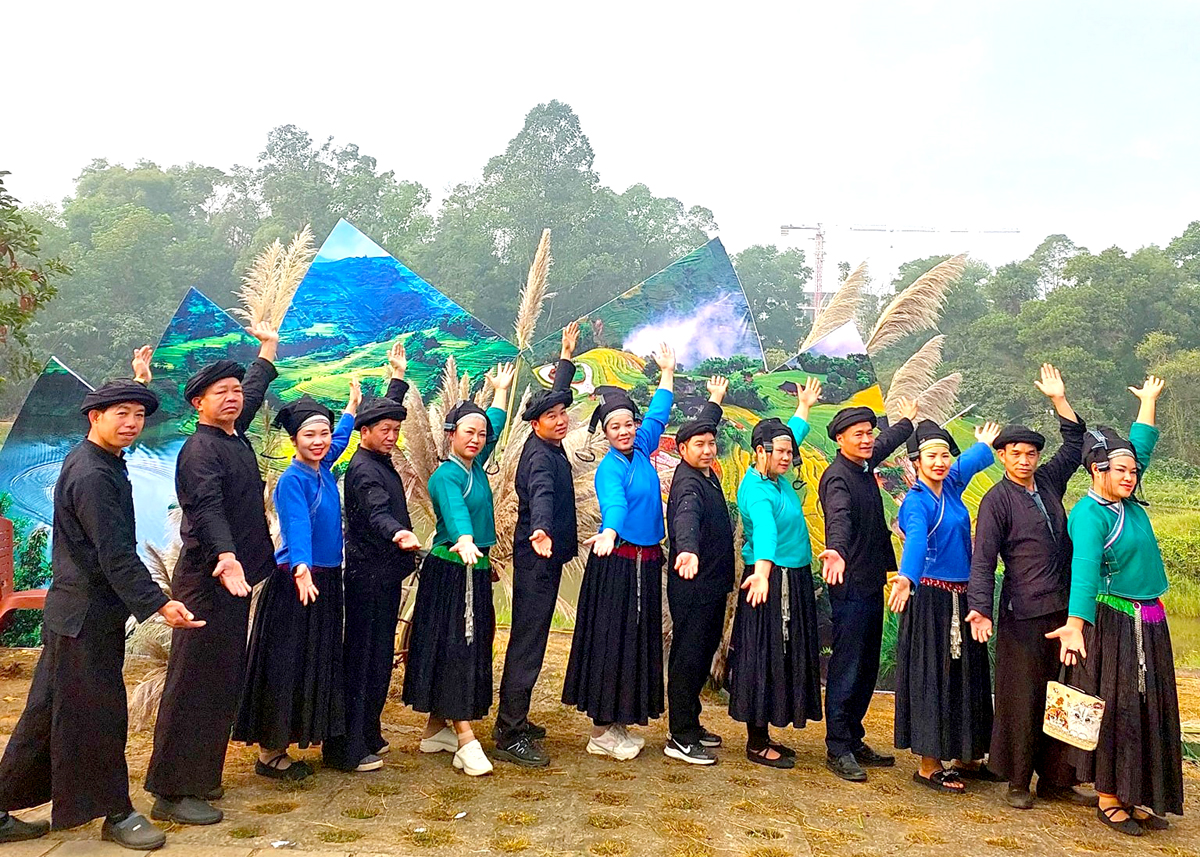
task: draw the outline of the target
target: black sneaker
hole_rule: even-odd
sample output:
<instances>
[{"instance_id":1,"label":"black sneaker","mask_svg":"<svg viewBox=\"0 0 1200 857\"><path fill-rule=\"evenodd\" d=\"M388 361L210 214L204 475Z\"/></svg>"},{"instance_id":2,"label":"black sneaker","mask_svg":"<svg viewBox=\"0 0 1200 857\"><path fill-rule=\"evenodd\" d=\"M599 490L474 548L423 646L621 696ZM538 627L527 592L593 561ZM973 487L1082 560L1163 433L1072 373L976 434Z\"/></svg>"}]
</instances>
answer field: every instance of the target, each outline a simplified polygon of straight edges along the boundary
<instances>
[{"instance_id":1,"label":"black sneaker","mask_svg":"<svg viewBox=\"0 0 1200 857\"><path fill-rule=\"evenodd\" d=\"M524 733L506 744L497 744L493 753L493 757L526 767L542 767L548 765L550 761L548 756L530 737L528 733Z\"/></svg>"},{"instance_id":2,"label":"black sneaker","mask_svg":"<svg viewBox=\"0 0 1200 857\"><path fill-rule=\"evenodd\" d=\"M853 754L848 753L840 756L826 755L826 767L842 779L852 782L863 782L867 781L867 775Z\"/></svg>"},{"instance_id":3,"label":"black sneaker","mask_svg":"<svg viewBox=\"0 0 1200 857\"><path fill-rule=\"evenodd\" d=\"M206 802L196 797L185 796L173 799L165 797L158 797L151 811L151 817L156 820L188 825L209 825L219 823L223 818L223 812L211 806Z\"/></svg>"},{"instance_id":4,"label":"black sneaker","mask_svg":"<svg viewBox=\"0 0 1200 857\"><path fill-rule=\"evenodd\" d=\"M532 739L537 740L541 740L545 738L547 734L547 730L543 727L534 723L531 721L527 721L527 726L525 733Z\"/></svg>"},{"instance_id":5,"label":"black sneaker","mask_svg":"<svg viewBox=\"0 0 1200 857\"><path fill-rule=\"evenodd\" d=\"M0 819L0 843L24 841L36 839L44 836L49 832L50 826L48 821L41 821L25 822L7 813L3 813Z\"/></svg>"},{"instance_id":6,"label":"black sneaker","mask_svg":"<svg viewBox=\"0 0 1200 857\"><path fill-rule=\"evenodd\" d=\"M858 749L854 751L853 756L857 763L864 767L892 767L895 763L895 757L891 755L884 755L878 753L864 743Z\"/></svg>"},{"instance_id":7,"label":"black sneaker","mask_svg":"<svg viewBox=\"0 0 1200 857\"><path fill-rule=\"evenodd\" d=\"M111 841L128 849L146 851L158 849L166 843L165 834L140 813L134 811L120 821L115 823L111 818L105 818L100 835L102 840Z\"/></svg>"},{"instance_id":8,"label":"black sneaker","mask_svg":"<svg viewBox=\"0 0 1200 857\"><path fill-rule=\"evenodd\" d=\"M705 747L710 748L718 748L722 746L723 742L721 736L711 732L706 729L702 729L703 733L700 739L699 743Z\"/></svg>"},{"instance_id":9,"label":"black sneaker","mask_svg":"<svg viewBox=\"0 0 1200 857\"><path fill-rule=\"evenodd\" d=\"M669 737L664 747L664 755L671 758L697 765L710 765L717 762L717 758L701 743L683 744Z\"/></svg>"}]
</instances>

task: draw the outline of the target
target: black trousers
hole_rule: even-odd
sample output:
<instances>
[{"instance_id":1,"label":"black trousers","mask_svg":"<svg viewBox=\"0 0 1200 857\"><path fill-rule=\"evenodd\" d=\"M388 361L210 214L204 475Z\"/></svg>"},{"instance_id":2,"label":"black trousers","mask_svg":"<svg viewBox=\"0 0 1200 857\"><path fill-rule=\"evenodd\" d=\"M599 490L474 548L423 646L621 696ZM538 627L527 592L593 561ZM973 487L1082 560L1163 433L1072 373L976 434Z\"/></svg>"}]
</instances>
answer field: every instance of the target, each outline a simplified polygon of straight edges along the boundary
<instances>
[{"instance_id":1,"label":"black trousers","mask_svg":"<svg viewBox=\"0 0 1200 857\"><path fill-rule=\"evenodd\" d=\"M513 591L511 628L499 693L499 705L494 731L497 742L502 745L509 743L527 729L532 693L542 667L557 599L564 561L544 557L522 550L515 554L513 562Z\"/></svg>"},{"instance_id":2,"label":"black trousers","mask_svg":"<svg viewBox=\"0 0 1200 857\"><path fill-rule=\"evenodd\" d=\"M245 673L250 597L234 597L211 574L211 568L181 566L177 567L172 583L174 597L186 604L192 612L208 624L199 629L178 629L173 632L164 690L157 717L153 749L144 789L155 795L167 797L203 796L219 787L231 731L241 696Z\"/></svg>"},{"instance_id":3,"label":"black trousers","mask_svg":"<svg viewBox=\"0 0 1200 857\"><path fill-rule=\"evenodd\" d=\"M1047 681L1057 679L1060 664L1058 640L1047 640L1044 635L1066 623L1066 611L1028 619L1017 619L1011 611L1002 611L997 624L995 678L995 717L991 738L988 766L1016 787L1028 787L1036 771L1040 785L1070 786L1075 783L1074 769L1071 763L1071 748L1043 733Z\"/></svg>"},{"instance_id":4,"label":"black trousers","mask_svg":"<svg viewBox=\"0 0 1200 857\"><path fill-rule=\"evenodd\" d=\"M699 719L702 709L700 694L710 674L714 655L721 641L726 610L726 596L694 604L691 599L668 597L673 629L668 664L667 692L670 735L681 744L694 744L704 735Z\"/></svg>"},{"instance_id":5,"label":"black trousers","mask_svg":"<svg viewBox=\"0 0 1200 857\"><path fill-rule=\"evenodd\" d=\"M873 695L879 669L884 613L884 599L882 590L865 598L831 599L833 640L832 651L828 666L826 686L826 743L829 754L839 756L852 753L862 746L865 733L862 723Z\"/></svg>"},{"instance_id":6,"label":"black trousers","mask_svg":"<svg viewBox=\"0 0 1200 857\"><path fill-rule=\"evenodd\" d=\"M375 572L359 570L347 570L344 580L345 628L342 664L344 681L345 735L326 740L323 746L323 757L330 766L351 770L368 755L377 753L387 742L382 737L381 718L388 694L393 670L395 638L405 574L392 571Z\"/></svg>"},{"instance_id":7,"label":"black trousers","mask_svg":"<svg viewBox=\"0 0 1200 857\"><path fill-rule=\"evenodd\" d=\"M25 708L13 732L0 763L0 810L9 811L33 807L52 800L52 824L57 829L77 827L101 816L132 812L126 756L127 704L122 674L124 659L124 617L92 616L100 611L92 607L77 638L64 637L47 630L43 631L43 650L34 673Z\"/></svg>"}]
</instances>

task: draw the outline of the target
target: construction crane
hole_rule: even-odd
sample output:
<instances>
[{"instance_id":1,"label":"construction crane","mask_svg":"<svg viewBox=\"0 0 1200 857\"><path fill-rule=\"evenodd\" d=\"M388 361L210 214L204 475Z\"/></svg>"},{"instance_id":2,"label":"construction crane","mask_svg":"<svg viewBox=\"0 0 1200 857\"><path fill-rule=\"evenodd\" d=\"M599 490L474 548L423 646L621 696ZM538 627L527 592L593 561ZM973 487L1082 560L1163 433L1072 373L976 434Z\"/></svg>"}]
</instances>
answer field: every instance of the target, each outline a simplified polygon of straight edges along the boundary
<instances>
[{"instance_id":1,"label":"construction crane","mask_svg":"<svg viewBox=\"0 0 1200 857\"><path fill-rule=\"evenodd\" d=\"M815 225L799 225L785 224L780 227L781 235L787 237L791 231L807 230L813 232L814 252L812 317L815 321L821 310L824 294L824 266L826 254L825 247L826 225L819 222ZM964 228L939 229L932 227L895 227L873 224L844 226L847 231L866 232L949 234L1019 234L1021 230L1014 228L984 229L973 230Z\"/></svg>"}]
</instances>

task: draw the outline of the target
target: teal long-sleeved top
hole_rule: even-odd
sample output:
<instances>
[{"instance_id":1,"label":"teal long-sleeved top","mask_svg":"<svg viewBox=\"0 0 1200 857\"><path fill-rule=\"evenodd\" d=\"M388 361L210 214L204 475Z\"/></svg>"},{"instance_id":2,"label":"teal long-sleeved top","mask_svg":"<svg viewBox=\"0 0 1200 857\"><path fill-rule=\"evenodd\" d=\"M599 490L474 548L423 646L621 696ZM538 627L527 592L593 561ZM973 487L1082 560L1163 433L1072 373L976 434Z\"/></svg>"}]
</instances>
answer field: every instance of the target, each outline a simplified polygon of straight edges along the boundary
<instances>
[{"instance_id":1,"label":"teal long-sleeved top","mask_svg":"<svg viewBox=\"0 0 1200 857\"><path fill-rule=\"evenodd\" d=\"M292 461L278 480L274 493L275 504L280 524L281 544L275 555L277 564L293 569L302 564L311 569L315 566L330 568L341 566L343 554L342 513L337 481L331 469L347 447L354 429L354 417L344 412L332 433L330 447L317 469L296 460Z\"/></svg>"},{"instance_id":2,"label":"teal long-sleeved top","mask_svg":"<svg viewBox=\"0 0 1200 857\"><path fill-rule=\"evenodd\" d=\"M752 467L745 475L738 490L737 499L738 510L742 518L744 535L742 557L746 565L752 565L759 560L768 560L777 565L787 568L801 568L812 563L811 541L804 516L802 501L786 475L777 479L769 479ZM809 423L795 414L787 423L798 444L803 442L810 430Z\"/></svg>"},{"instance_id":3,"label":"teal long-sleeved top","mask_svg":"<svg viewBox=\"0 0 1200 857\"><path fill-rule=\"evenodd\" d=\"M434 545L453 545L462 535L470 535L476 546L481 548L493 546L496 541L492 492L484 468L506 423L506 411L492 407L486 412L493 431L493 439L487 443L469 466L453 456L438 467L429 479L428 486L436 518Z\"/></svg>"},{"instance_id":4,"label":"teal long-sleeved top","mask_svg":"<svg viewBox=\"0 0 1200 857\"><path fill-rule=\"evenodd\" d=\"M595 485L602 518L600 530L613 529L622 540L638 546L658 545L665 538L665 528L661 486L656 468L650 458L656 451L668 421L673 400L673 391L657 389L636 433L632 454L627 456L611 447L598 466L595 476Z\"/></svg>"},{"instance_id":5,"label":"teal long-sleeved top","mask_svg":"<svg viewBox=\"0 0 1200 857\"><path fill-rule=\"evenodd\" d=\"M988 443L976 442L954 461L942 483L940 497L919 479L907 493L901 505L898 519L905 538L898 572L918 586L922 577L962 583L969 580L972 548L970 514L961 498L970 481L994 462L994 451Z\"/></svg>"},{"instance_id":6,"label":"teal long-sleeved top","mask_svg":"<svg viewBox=\"0 0 1200 857\"><path fill-rule=\"evenodd\" d=\"M1109 594L1136 601L1152 601L1167 592L1168 583L1159 546L1145 508L1135 501L1127 499L1117 503L1108 503L1090 492L1073 507L1068 519L1068 530L1073 547L1068 615L1094 623L1098 594ZM1148 466L1159 435L1157 427L1135 421L1130 430L1130 439L1142 474ZM1104 546L1112 533L1116 539L1107 550ZM1123 511L1123 518L1117 534L1117 523Z\"/></svg>"}]
</instances>

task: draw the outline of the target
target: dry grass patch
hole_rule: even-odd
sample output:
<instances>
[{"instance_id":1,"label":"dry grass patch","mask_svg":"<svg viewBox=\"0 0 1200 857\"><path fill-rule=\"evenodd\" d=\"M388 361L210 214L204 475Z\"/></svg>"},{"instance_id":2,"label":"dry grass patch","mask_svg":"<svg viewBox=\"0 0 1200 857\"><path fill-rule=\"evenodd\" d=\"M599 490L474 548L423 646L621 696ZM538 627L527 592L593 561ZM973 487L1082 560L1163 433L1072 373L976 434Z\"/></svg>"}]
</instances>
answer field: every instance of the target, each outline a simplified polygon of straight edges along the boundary
<instances>
[{"instance_id":1,"label":"dry grass patch","mask_svg":"<svg viewBox=\"0 0 1200 857\"><path fill-rule=\"evenodd\" d=\"M711 857L715 853L713 847L705 843L693 841L688 841L675 845L670 852L670 857Z\"/></svg>"},{"instance_id":2,"label":"dry grass patch","mask_svg":"<svg viewBox=\"0 0 1200 857\"><path fill-rule=\"evenodd\" d=\"M432 826L425 828L418 828L408 833L408 841L414 845L422 847L440 847L458 843L458 837L452 829L446 826Z\"/></svg>"},{"instance_id":3,"label":"dry grass patch","mask_svg":"<svg viewBox=\"0 0 1200 857\"><path fill-rule=\"evenodd\" d=\"M498 851L504 853L516 853L527 849L531 846L529 839L523 837L509 836L498 836L492 839L491 846L492 850Z\"/></svg>"},{"instance_id":4,"label":"dry grass patch","mask_svg":"<svg viewBox=\"0 0 1200 857\"><path fill-rule=\"evenodd\" d=\"M629 853L630 849L629 844L621 840L613 840L604 840L594 843L589 847L589 851L599 857L618 857Z\"/></svg>"},{"instance_id":5,"label":"dry grass patch","mask_svg":"<svg viewBox=\"0 0 1200 857\"><path fill-rule=\"evenodd\" d=\"M602 805L615 807L620 806L628 806L630 798L629 793L606 791L601 790L594 793L593 797L593 801Z\"/></svg>"},{"instance_id":6,"label":"dry grass patch","mask_svg":"<svg viewBox=\"0 0 1200 857\"><path fill-rule=\"evenodd\" d=\"M695 810L703 807L703 801L697 797L685 795L666 795L663 799L663 804L665 808L679 810Z\"/></svg>"},{"instance_id":7,"label":"dry grass patch","mask_svg":"<svg viewBox=\"0 0 1200 857\"><path fill-rule=\"evenodd\" d=\"M366 785L365 790L368 795L380 797L383 796L392 796L400 794L407 790L406 787L399 783L387 782L376 782Z\"/></svg>"},{"instance_id":8,"label":"dry grass patch","mask_svg":"<svg viewBox=\"0 0 1200 857\"><path fill-rule=\"evenodd\" d=\"M896 820L919 821L929 820L931 817L929 813L905 806L893 806L885 810L885 814L889 817Z\"/></svg>"},{"instance_id":9,"label":"dry grass patch","mask_svg":"<svg viewBox=\"0 0 1200 857\"><path fill-rule=\"evenodd\" d=\"M916 845L935 845L946 844L947 840L943 837L926 831L911 831L905 835L906 842Z\"/></svg>"},{"instance_id":10,"label":"dry grass patch","mask_svg":"<svg viewBox=\"0 0 1200 857\"><path fill-rule=\"evenodd\" d=\"M530 788L523 788L513 791L509 796L517 800L533 802L545 800L548 796L545 792Z\"/></svg>"},{"instance_id":11,"label":"dry grass patch","mask_svg":"<svg viewBox=\"0 0 1200 857\"><path fill-rule=\"evenodd\" d=\"M590 813L586 821L587 825L597 829L607 830L614 829L624 826L628 823L624 818L616 815L604 813Z\"/></svg>"},{"instance_id":12,"label":"dry grass patch","mask_svg":"<svg viewBox=\"0 0 1200 857\"><path fill-rule=\"evenodd\" d=\"M310 776L302 780L296 781L290 781L284 780L276 783L276 790L286 793L307 792L317 787L316 777Z\"/></svg>"},{"instance_id":13,"label":"dry grass patch","mask_svg":"<svg viewBox=\"0 0 1200 857\"><path fill-rule=\"evenodd\" d=\"M794 857L793 853L787 849L780 846L770 845L759 846L746 852L746 857Z\"/></svg>"},{"instance_id":14,"label":"dry grass patch","mask_svg":"<svg viewBox=\"0 0 1200 857\"><path fill-rule=\"evenodd\" d=\"M1115 846L1107 842L1091 839L1079 839L1074 844L1078 850L1095 853L1100 853L1113 851L1117 850ZM1005 839L1010 840L1015 844L1011 846L998 846L1013 849L1020 848L1018 841L1012 837L1002 837Z\"/></svg>"},{"instance_id":15,"label":"dry grass patch","mask_svg":"<svg viewBox=\"0 0 1200 857\"><path fill-rule=\"evenodd\" d=\"M659 821L656 831L662 835L675 838L692 839L707 839L709 835L708 827L690 819L679 817L665 817Z\"/></svg>"},{"instance_id":16,"label":"dry grass patch","mask_svg":"<svg viewBox=\"0 0 1200 857\"><path fill-rule=\"evenodd\" d=\"M465 801L472 799L477 795L477 791L469 786L459 785L450 785L440 789L430 797L434 800L445 803Z\"/></svg>"},{"instance_id":17,"label":"dry grass patch","mask_svg":"<svg viewBox=\"0 0 1200 857\"><path fill-rule=\"evenodd\" d=\"M1196 857L1196 852L1173 845L1161 845L1155 846L1155 850L1170 857Z\"/></svg>"},{"instance_id":18,"label":"dry grass patch","mask_svg":"<svg viewBox=\"0 0 1200 857\"><path fill-rule=\"evenodd\" d=\"M761 784L760 780L754 777L745 775L734 774L728 777L728 782L735 785L747 788L757 787Z\"/></svg>"},{"instance_id":19,"label":"dry grass patch","mask_svg":"<svg viewBox=\"0 0 1200 857\"><path fill-rule=\"evenodd\" d=\"M423 818L434 821L452 821L460 811L457 807L435 800L433 800L426 806L420 809L417 814Z\"/></svg>"},{"instance_id":20,"label":"dry grass patch","mask_svg":"<svg viewBox=\"0 0 1200 857\"><path fill-rule=\"evenodd\" d=\"M233 838L238 839L251 839L262 835L262 830L258 827L247 826L245 827L239 827L229 830L228 835Z\"/></svg>"},{"instance_id":21,"label":"dry grass patch","mask_svg":"<svg viewBox=\"0 0 1200 857\"><path fill-rule=\"evenodd\" d=\"M331 829L319 833L317 838L326 843L347 843L354 842L364 837L364 833L355 830L339 829Z\"/></svg>"},{"instance_id":22,"label":"dry grass patch","mask_svg":"<svg viewBox=\"0 0 1200 857\"><path fill-rule=\"evenodd\" d=\"M769 840L776 840L784 838L784 834L780 831L769 828L752 828L745 831L748 837Z\"/></svg>"},{"instance_id":23,"label":"dry grass patch","mask_svg":"<svg viewBox=\"0 0 1200 857\"><path fill-rule=\"evenodd\" d=\"M680 772L669 772L661 776L662 780L669 783L678 784L687 783L691 781L691 778L688 774Z\"/></svg>"},{"instance_id":24,"label":"dry grass patch","mask_svg":"<svg viewBox=\"0 0 1200 857\"><path fill-rule=\"evenodd\" d=\"M349 807L343 811L342 815L348 818L362 820L375 818L380 812L379 808L365 806Z\"/></svg>"},{"instance_id":25,"label":"dry grass patch","mask_svg":"<svg viewBox=\"0 0 1200 857\"><path fill-rule=\"evenodd\" d=\"M1019 850L1022 848L1021 843L1018 839L1012 836L1002 836L1000 837L992 837L984 839L984 843L989 846L1009 850Z\"/></svg>"},{"instance_id":26,"label":"dry grass patch","mask_svg":"<svg viewBox=\"0 0 1200 857\"><path fill-rule=\"evenodd\" d=\"M285 801L259 803L250 807L250 811L255 813L273 815L291 812L298 808L299 804L295 802Z\"/></svg>"},{"instance_id":27,"label":"dry grass patch","mask_svg":"<svg viewBox=\"0 0 1200 857\"><path fill-rule=\"evenodd\" d=\"M605 779L617 781L627 781L636 779L636 774L624 770L612 768L601 772L598 776Z\"/></svg>"},{"instance_id":28,"label":"dry grass patch","mask_svg":"<svg viewBox=\"0 0 1200 857\"><path fill-rule=\"evenodd\" d=\"M496 819L497 823L509 826L530 826L536 824L539 820L538 816L532 813L523 811L502 811L497 814Z\"/></svg>"}]
</instances>

